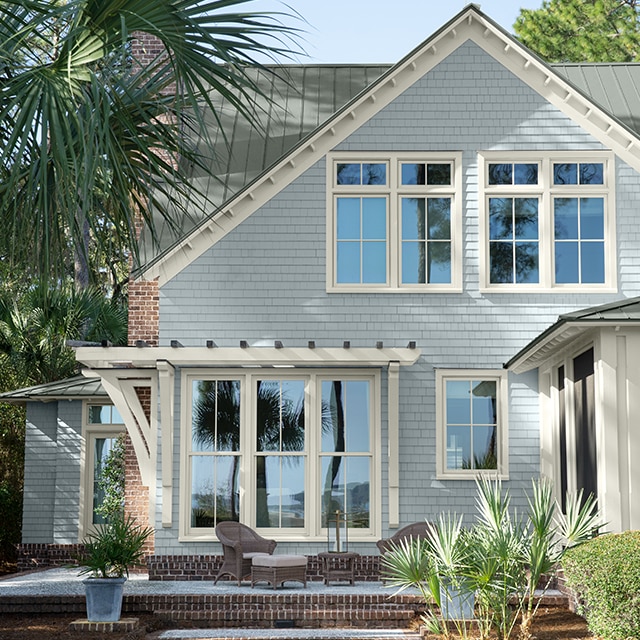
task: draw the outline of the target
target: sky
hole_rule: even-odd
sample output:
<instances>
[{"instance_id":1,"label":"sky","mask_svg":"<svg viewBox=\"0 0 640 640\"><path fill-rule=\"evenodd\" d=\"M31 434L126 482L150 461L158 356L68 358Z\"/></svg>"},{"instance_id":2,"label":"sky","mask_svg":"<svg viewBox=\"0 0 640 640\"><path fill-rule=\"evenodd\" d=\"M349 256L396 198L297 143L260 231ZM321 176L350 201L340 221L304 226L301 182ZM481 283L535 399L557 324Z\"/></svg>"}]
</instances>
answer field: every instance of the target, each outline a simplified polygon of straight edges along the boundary
<instances>
[{"instance_id":1,"label":"sky","mask_svg":"<svg viewBox=\"0 0 640 640\"><path fill-rule=\"evenodd\" d=\"M452 18L468 4L468 0L256 0L250 5L256 11L287 11L285 3L300 14L308 24L299 23L305 30L303 46L308 57L300 57L293 62L308 63L393 63L398 61ZM536 9L542 7L542 0L481 0L478 4L483 12L510 32L521 8ZM286 24L292 24L292 20L286 20Z\"/></svg>"}]
</instances>

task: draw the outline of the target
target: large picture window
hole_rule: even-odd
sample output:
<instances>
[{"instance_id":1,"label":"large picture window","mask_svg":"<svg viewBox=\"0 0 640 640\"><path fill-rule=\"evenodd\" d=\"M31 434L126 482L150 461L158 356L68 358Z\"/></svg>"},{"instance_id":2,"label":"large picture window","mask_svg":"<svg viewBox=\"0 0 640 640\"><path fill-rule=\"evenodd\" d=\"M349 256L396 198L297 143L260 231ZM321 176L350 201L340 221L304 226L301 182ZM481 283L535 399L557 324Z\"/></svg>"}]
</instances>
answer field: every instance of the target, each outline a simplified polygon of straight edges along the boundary
<instances>
[{"instance_id":1,"label":"large picture window","mask_svg":"<svg viewBox=\"0 0 640 640\"><path fill-rule=\"evenodd\" d=\"M460 154L433 154L428 157L418 158L402 154L386 155L374 154L369 158L352 157L337 157L329 160L330 180L329 189L328 290L372 290L376 291L413 290L459 290L461 283L461 216L460 211L461 189Z\"/></svg>"},{"instance_id":2,"label":"large picture window","mask_svg":"<svg viewBox=\"0 0 640 640\"><path fill-rule=\"evenodd\" d=\"M524 287L539 288L613 287L615 275L613 161L610 154L602 152L531 154L507 154L495 152L481 155L481 182L484 192L484 248L485 254L483 283L486 288Z\"/></svg>"},{"instance_id":3,"label":"large picture window","mask_svg":"<svg viewBox=\"0 0 640 640\"><path fill-rule=\"evenodd\" d=\"M189 427L183 433L183 477L189 479L183 486L181 532L184 537L194 539L211 539L217 523L226 520L242 521L260 531L283 538L292 537L324 538L328 515L338 509L349 514L351 525L364 540L373 536L378 516L376 474L379 463L376 444L379 430L377 414L378 374L347 375L312 372L287 376L243 372L238 375L215 376L190 374L184 386L186 405L184 415Z\"/></svg>"},{"instance_id":4,"label":"large picture window","mask_svg":"<svg viewBox=\"0 0 640 640\"><path fill-rule=\"evenodd\" d=\"M507 477L508 469L507 448L508 428L506 422L506 373L491 371L455 371L439 370L437 374L437 468L439 477L466 478L486 472L503 477Z\"/></svg>"}]
</instances>

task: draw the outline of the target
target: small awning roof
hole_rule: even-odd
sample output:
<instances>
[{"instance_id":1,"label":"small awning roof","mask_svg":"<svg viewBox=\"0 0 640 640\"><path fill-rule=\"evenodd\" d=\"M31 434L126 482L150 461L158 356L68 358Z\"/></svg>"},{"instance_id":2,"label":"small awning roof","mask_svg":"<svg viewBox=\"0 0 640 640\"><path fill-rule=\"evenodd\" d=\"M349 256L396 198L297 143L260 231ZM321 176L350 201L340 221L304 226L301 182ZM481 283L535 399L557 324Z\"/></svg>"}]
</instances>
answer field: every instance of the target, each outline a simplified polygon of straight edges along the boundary
<instances>
[{"instance_id":1,"label":"small awning roof","mask_svg":"<svg viewBox=\"0 0 640 640\"><path fill-rule=\"evenodd\" d=\"M29 401L49 402L64 399L68 400L107 397L107 393L103 388L99 379L89 379L81 375L67 379L20 389L0 394L0 401L15 403Z\"/></svg>"},{"instance_id":2,"label":"small awning roof","mask_svg":"<svg viewBox=\"0 0 640 640\"><path fill-rule=\"evenodd\" d=\"M522 373L540 366L560 349L573 340L596 327L625 325L630 326L640 326L640 297L636 297L603 305L592 307L561 315L556 322L527 345L503 366L515 373Z\"/></svg>"}]
</instances>

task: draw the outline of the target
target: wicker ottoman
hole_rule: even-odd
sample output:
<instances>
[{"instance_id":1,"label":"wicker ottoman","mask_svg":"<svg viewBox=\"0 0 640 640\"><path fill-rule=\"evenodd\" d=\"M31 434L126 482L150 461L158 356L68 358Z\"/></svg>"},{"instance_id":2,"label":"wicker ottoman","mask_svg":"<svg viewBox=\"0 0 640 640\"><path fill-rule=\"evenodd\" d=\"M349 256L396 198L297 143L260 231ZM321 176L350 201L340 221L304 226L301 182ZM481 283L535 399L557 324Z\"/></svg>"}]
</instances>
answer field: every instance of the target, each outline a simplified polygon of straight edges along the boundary
<instances>
[{"instance_id":1,"label":"wicker ottoman","mask_svg":"<svg viewBox=\"0 0 640 640\"><path fill-rule=\"evenodd\" d=\"M270 583L275 588L287 581L295 580L303 583L306 588L307 580L306 576L307 562L307 557L299 555L257 555L252 559L251 580L252 588L256 582L265 581Z\"/></svg>"}]
</instances>

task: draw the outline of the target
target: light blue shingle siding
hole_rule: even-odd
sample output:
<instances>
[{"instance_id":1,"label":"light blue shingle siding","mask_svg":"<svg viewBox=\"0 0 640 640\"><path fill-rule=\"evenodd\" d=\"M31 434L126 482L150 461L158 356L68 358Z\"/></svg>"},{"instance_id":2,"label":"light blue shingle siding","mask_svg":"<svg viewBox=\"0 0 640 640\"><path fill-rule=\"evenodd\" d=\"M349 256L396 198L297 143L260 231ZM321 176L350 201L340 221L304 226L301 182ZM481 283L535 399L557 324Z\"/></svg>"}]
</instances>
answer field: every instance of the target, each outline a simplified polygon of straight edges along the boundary
<instances>
[{"instance_id":1,"label":"light blue shingle siding","mask_svg":"<svg viewBox=\"0 0 640 640\"><path fill-rule=\"evenodd\" d=\"M327 294L326 289L326 163L323 159L161 289L161 344L177 339L186 345L204 345L205 339L213 339L221 346L238 346L239 340L281 339L286 346L304 346L311 338L320 346L340 346L345 339L355 346L373 346L378 339L390 346L404 346L412 338L424 352L418 364L400 373L400 503L402 523L434 517L442 511L474 512L474 482L435 480L435 368L497 368L557 319L559 314L640 293L640 233L638 223L640 180L637 173L620 161L616 162L619 294L513 293L481 293L479 287L478 206L478 152L490 150L601 150L602 145L472 43L465 44L336 148L351 151L463 151L463 181L464 249L463 292L459 294ZM526 507L522 491L539 472L539 433L537 377L536 373L510 377L509 454L514 506ZM205 546L177 544L177 525L156 537L160 553L180 552ZM382 405L383 453L387 442L386 389ZM383 492L383 529L388 533L387 495ZM177 482L173 514L177 516ZM388 476L383 454L383 480ZM180 428L176 417L176 438Z\"/></svg>"},{"instance_id":2,"label":"light blue shingle siding","mask_svg":"<svg viewBox=\"0 0 640 640\"><path fill-rule=\"evenodd\" d=\"M47 403L28 403L25 439L25 468L23 508L22 541L26 543L50 543L53 539L53 518L55 499L56 462L57 450L57 402Z\"/></svg>"}]
</instances>

